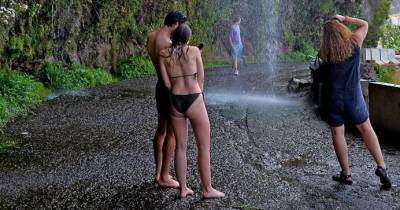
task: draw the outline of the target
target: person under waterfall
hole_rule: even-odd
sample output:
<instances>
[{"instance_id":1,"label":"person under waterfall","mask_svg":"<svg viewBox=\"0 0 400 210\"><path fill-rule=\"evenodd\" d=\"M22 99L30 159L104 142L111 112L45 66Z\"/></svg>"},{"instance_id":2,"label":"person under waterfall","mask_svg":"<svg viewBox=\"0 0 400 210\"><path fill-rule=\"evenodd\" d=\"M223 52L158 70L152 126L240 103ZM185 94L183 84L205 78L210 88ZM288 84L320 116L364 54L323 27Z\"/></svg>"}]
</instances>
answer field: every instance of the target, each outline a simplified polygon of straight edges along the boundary
<instances>
[{"instance_id":1,"label":"person under waterfall","mask_svg":"<svg viewBox=\"0 0 400 210\"><path fill-rule=\"evenodd\" d=\"M239 17L235 17L233 21L233 24L231 25L229 37L229 45L230 43L232 62L233 62L232 66L234 73L234 75L238 75L239 73L238 64L238 60L241 56L243 48L240 29L241 18Z\"/></svg>"}]
</instances>

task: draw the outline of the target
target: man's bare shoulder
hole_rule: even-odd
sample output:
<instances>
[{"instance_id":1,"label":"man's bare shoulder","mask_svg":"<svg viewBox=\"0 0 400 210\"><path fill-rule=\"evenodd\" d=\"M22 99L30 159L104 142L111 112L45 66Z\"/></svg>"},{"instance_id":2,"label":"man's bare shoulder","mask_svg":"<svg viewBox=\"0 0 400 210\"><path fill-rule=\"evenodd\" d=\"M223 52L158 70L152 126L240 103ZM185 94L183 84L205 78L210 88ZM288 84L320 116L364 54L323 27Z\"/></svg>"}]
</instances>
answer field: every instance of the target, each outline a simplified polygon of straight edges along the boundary
<instances>
[{"instance_id":1,"label":"man's bare shoulder","mask_svg":"<svg viewBox=\"0 0 400 210\"><path fill-rule=\"evenodd\" d=\"M147 34L147 37L151 38L149 37L155 37L157 33L157 30L153 31L152 31Z\"/></svg>"},{"instance_id":2,"label":"man's bare shoulder","mask_svg":"<svg viewBox=\"0 0 400 210\"><path fill-rule=\"evenodd\" d=\"M157 36L157 31L153 31L149 33L148 32L147 38L148 42L154 42Z\"/></svg>"},{"instance_id":3,"label":"man's bare shoulder","mask_svg":"<svg viewBox=\"0 0 400 210\"><path fill-rule=\"evenodd\" d=\"M158 33L155 39L155 41L156 45L159 50L159 51L163 49L167 48L171 46L171 41L170 37L169 37L162 33Z\"/></svg>"},{"instance_id":4,"label":"man's bare shoulder","mask_svg":"<svg viewBox=\"0 0 400 210\"><path fill-rule=\"evenodd\" d=\"M160 34L157 35L157 41L169 43L171 43L171 39L170 37L165 35L165 34L160 33Z\"/></svg>"}]
</instances>

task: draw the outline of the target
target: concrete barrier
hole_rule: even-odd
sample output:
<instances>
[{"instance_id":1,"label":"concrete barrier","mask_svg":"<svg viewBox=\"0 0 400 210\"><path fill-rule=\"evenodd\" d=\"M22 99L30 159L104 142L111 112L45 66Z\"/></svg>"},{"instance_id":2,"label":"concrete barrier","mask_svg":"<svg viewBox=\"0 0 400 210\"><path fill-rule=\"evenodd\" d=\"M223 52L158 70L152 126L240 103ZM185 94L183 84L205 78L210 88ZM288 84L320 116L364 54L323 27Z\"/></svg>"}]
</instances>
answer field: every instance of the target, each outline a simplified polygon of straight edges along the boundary
<instances>
[{"instance_id":1,"label":"concrete barrier","mask_svg":"<svg viewBox=\"0 0 400 210\"><path fill-rule=\"evenodd\" d=\"M370 49L371 51L371 60L378 64L386 64L382 61L381 60L381 54L380 49L374 48Z\"/></svg>"},{"instance_id":2,"label":"concrete barrier","mask_svg":"<svg viewBox=\"0 0 400 210\"><path fill-rule=\"evenodd\" d=\"M400 64L400 62L396 57L396 53L394 49L386 49L387 51L390 62L394 63L395 64Z\"/></svg>"},{"instance_id":3,"label":"concrete barrier","mask_svg":"<svg viewBox=\"0 0 400 210\"><path fill-rule=\"evenodd\" d=\"M373 125L383 129L391 131L400 133L400 85L395 85L386 83L374 82L370 82L369 85L368 92L369 106L370 118Z\"/></svg>"},{"instance_id":4,"label":"concrete barrier","mask_svg":"<svg viewBox=\"0 0 400 210\"><path fill-rule=\"evenodd\" d=\"M385 63L389 63L390 61L389 57L389 53L388 49L380 49L380 56L381 56L380 60Z\"/></svg>"},{"instance_id":5,"label":"concrete barrier","mask_svg":"<svg viewBox=\"0 0 400 210\"><path fill-rule=\"evenodd\" d=\"M389 63L400 64L400 62L396 56L395 54L395 50L394 49L380 48L363 48L361 52L362 54L361 59L363 63L372 61L378 64L387 64Z\"/></svg>"},{"instance_id":6,"label":"concrete barrier","mask_svg":"<svg viewBox=\"0 0 400 210\"><path fill-rule=\"evenodd\" d=\"M372 59L371 49L369 48L363 48L362 51L362 55L361 57L362 63L366 63L367 61L371 61Z\"/></svg>"}]
</instances>

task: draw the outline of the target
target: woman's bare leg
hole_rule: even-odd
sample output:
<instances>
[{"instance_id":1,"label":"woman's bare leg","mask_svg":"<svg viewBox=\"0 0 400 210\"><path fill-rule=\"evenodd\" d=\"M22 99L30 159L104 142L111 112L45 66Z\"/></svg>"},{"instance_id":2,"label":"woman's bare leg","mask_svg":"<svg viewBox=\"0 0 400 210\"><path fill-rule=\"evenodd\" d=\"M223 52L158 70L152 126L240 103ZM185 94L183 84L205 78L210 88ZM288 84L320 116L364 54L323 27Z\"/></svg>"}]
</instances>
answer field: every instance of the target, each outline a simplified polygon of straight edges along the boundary
<instances>
[{"instance_id":1,"label":"woman's bare leg","mask_svg":"<svg viewBox=\"0 0 400 210\"><path fill-rule=\"evenodd\" d=\"M332 135L334 148L339 162L342 169L342 174L346 175L350 175L350 170L348 158L348 151L347 144L345 140L344 134L345 128L344 130L344 125L343 125L339 127L331 127L331 131Z\"/></svg>"},{"instance_id":2,"label":"woman's bare leg","mask_svg":"<svg viewBox=\"0 0 400 210\"><path fill-rule=\"evenodd\" d=\"M179 197L182 198L187 197L187 195L193 194L193 191L187 187L187 181L186 177L187 173L187 158L186 154L187 150L188 134L188 127L187 120L184 116L172 111L176 114L172 114L171 117L173 128L175 135L176 142L175 159L175 167L177 179L179 183Z\"/></svg>"},{"instance_id":3,"label":"woman's bare leg","mask_svg":"<svg viewBox=\"0 0 400 210\"><path fill-rule=\"evenodd\" d=\"M390 179L387 175L386 168L382 153L378 139L376 134L373 128L372 127L369 119L368 118L365 122L357 125L356 126L360 132L365 143L369 151L375 160L378 166L375 172L375 173L380 179L381 184L383 184L385 190L386 189L390 189L392 184Z\"/></svg>"},{"instance_id":4,"label":"woman's bare leg","mask_svg":"<svg viewBox=\"0 0 400 210\"><path fill-rule=\"evenodd\" d=\"M208 115L201 95L192 105L187 112L187 116L189 117L196 139L196 143L198 148L198 168L202 184L202 190L203 198L221 198L225 196L225 194L216 190L212 188L211 181L210 151L210 127Z\"/></svg>"},{"instance_id":5,"label":"woman's bare leg","mask_svg":"<svg viewBox=\"0 0 400 210\"><path fill-rule=\"evenodd\" d=\"M368 118L366 122L356 125L357 129L359 130L364 141L371 155L372 155L378 166L380 166L384 168L386 167L385 164L383 156L381 151L379 142L377 136L372 127L369 119Z\"/></svg>"}]
</instances>

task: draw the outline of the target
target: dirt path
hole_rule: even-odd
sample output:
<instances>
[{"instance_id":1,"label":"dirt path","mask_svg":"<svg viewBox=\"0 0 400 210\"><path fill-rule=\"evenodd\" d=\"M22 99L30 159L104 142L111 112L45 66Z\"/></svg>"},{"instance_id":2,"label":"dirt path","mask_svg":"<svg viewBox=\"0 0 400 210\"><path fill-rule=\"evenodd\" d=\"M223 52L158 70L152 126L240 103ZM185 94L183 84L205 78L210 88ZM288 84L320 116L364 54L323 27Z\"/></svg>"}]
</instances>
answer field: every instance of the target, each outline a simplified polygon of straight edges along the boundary
<instances>
[{"instance_id":1,"label":"dirt path","mask_svg":"<svg viewBox=\"0 0 400 210\"><path fill-rule=\"evenodd\" d=\"M308 75L303 64L281 64L273 77L260 65L244 67L238 78L232 75L229 69L218 69L206 72L206 97L212 129L212 169L214 186L226 192L227 198L220 200L202 201L199 194L200 186L196 168L196 148L191 134L188 156L189 162L188 183L197 193L188 199L177 200L175 190L156 188L152 182L154 165L153 161L152 140L156 124L155 103L153 93L156 78L146 78L122 82L109 86L63 95L47 102L32 114L9 123L6 134L2 136L3 140L12 139L18 143L17 150L0 154L0 209L41 209L45 208L102 209L118 208L127 209L244 209L252 208L271 209L400 209L400 190L396 187L389 191L380 191L378 179L373 174L375 165L358 136L350 133L346 134L349 145L351 165L356 183L352 186L344 186L331 181L331 176L340 170L332 147L328 128L318 117L306 94L288 95L284 92L286 81L293 75ZM397 182L400 178L400 149L384 147L385 156L392 178Z\"/></svg>"}]
</instances>

